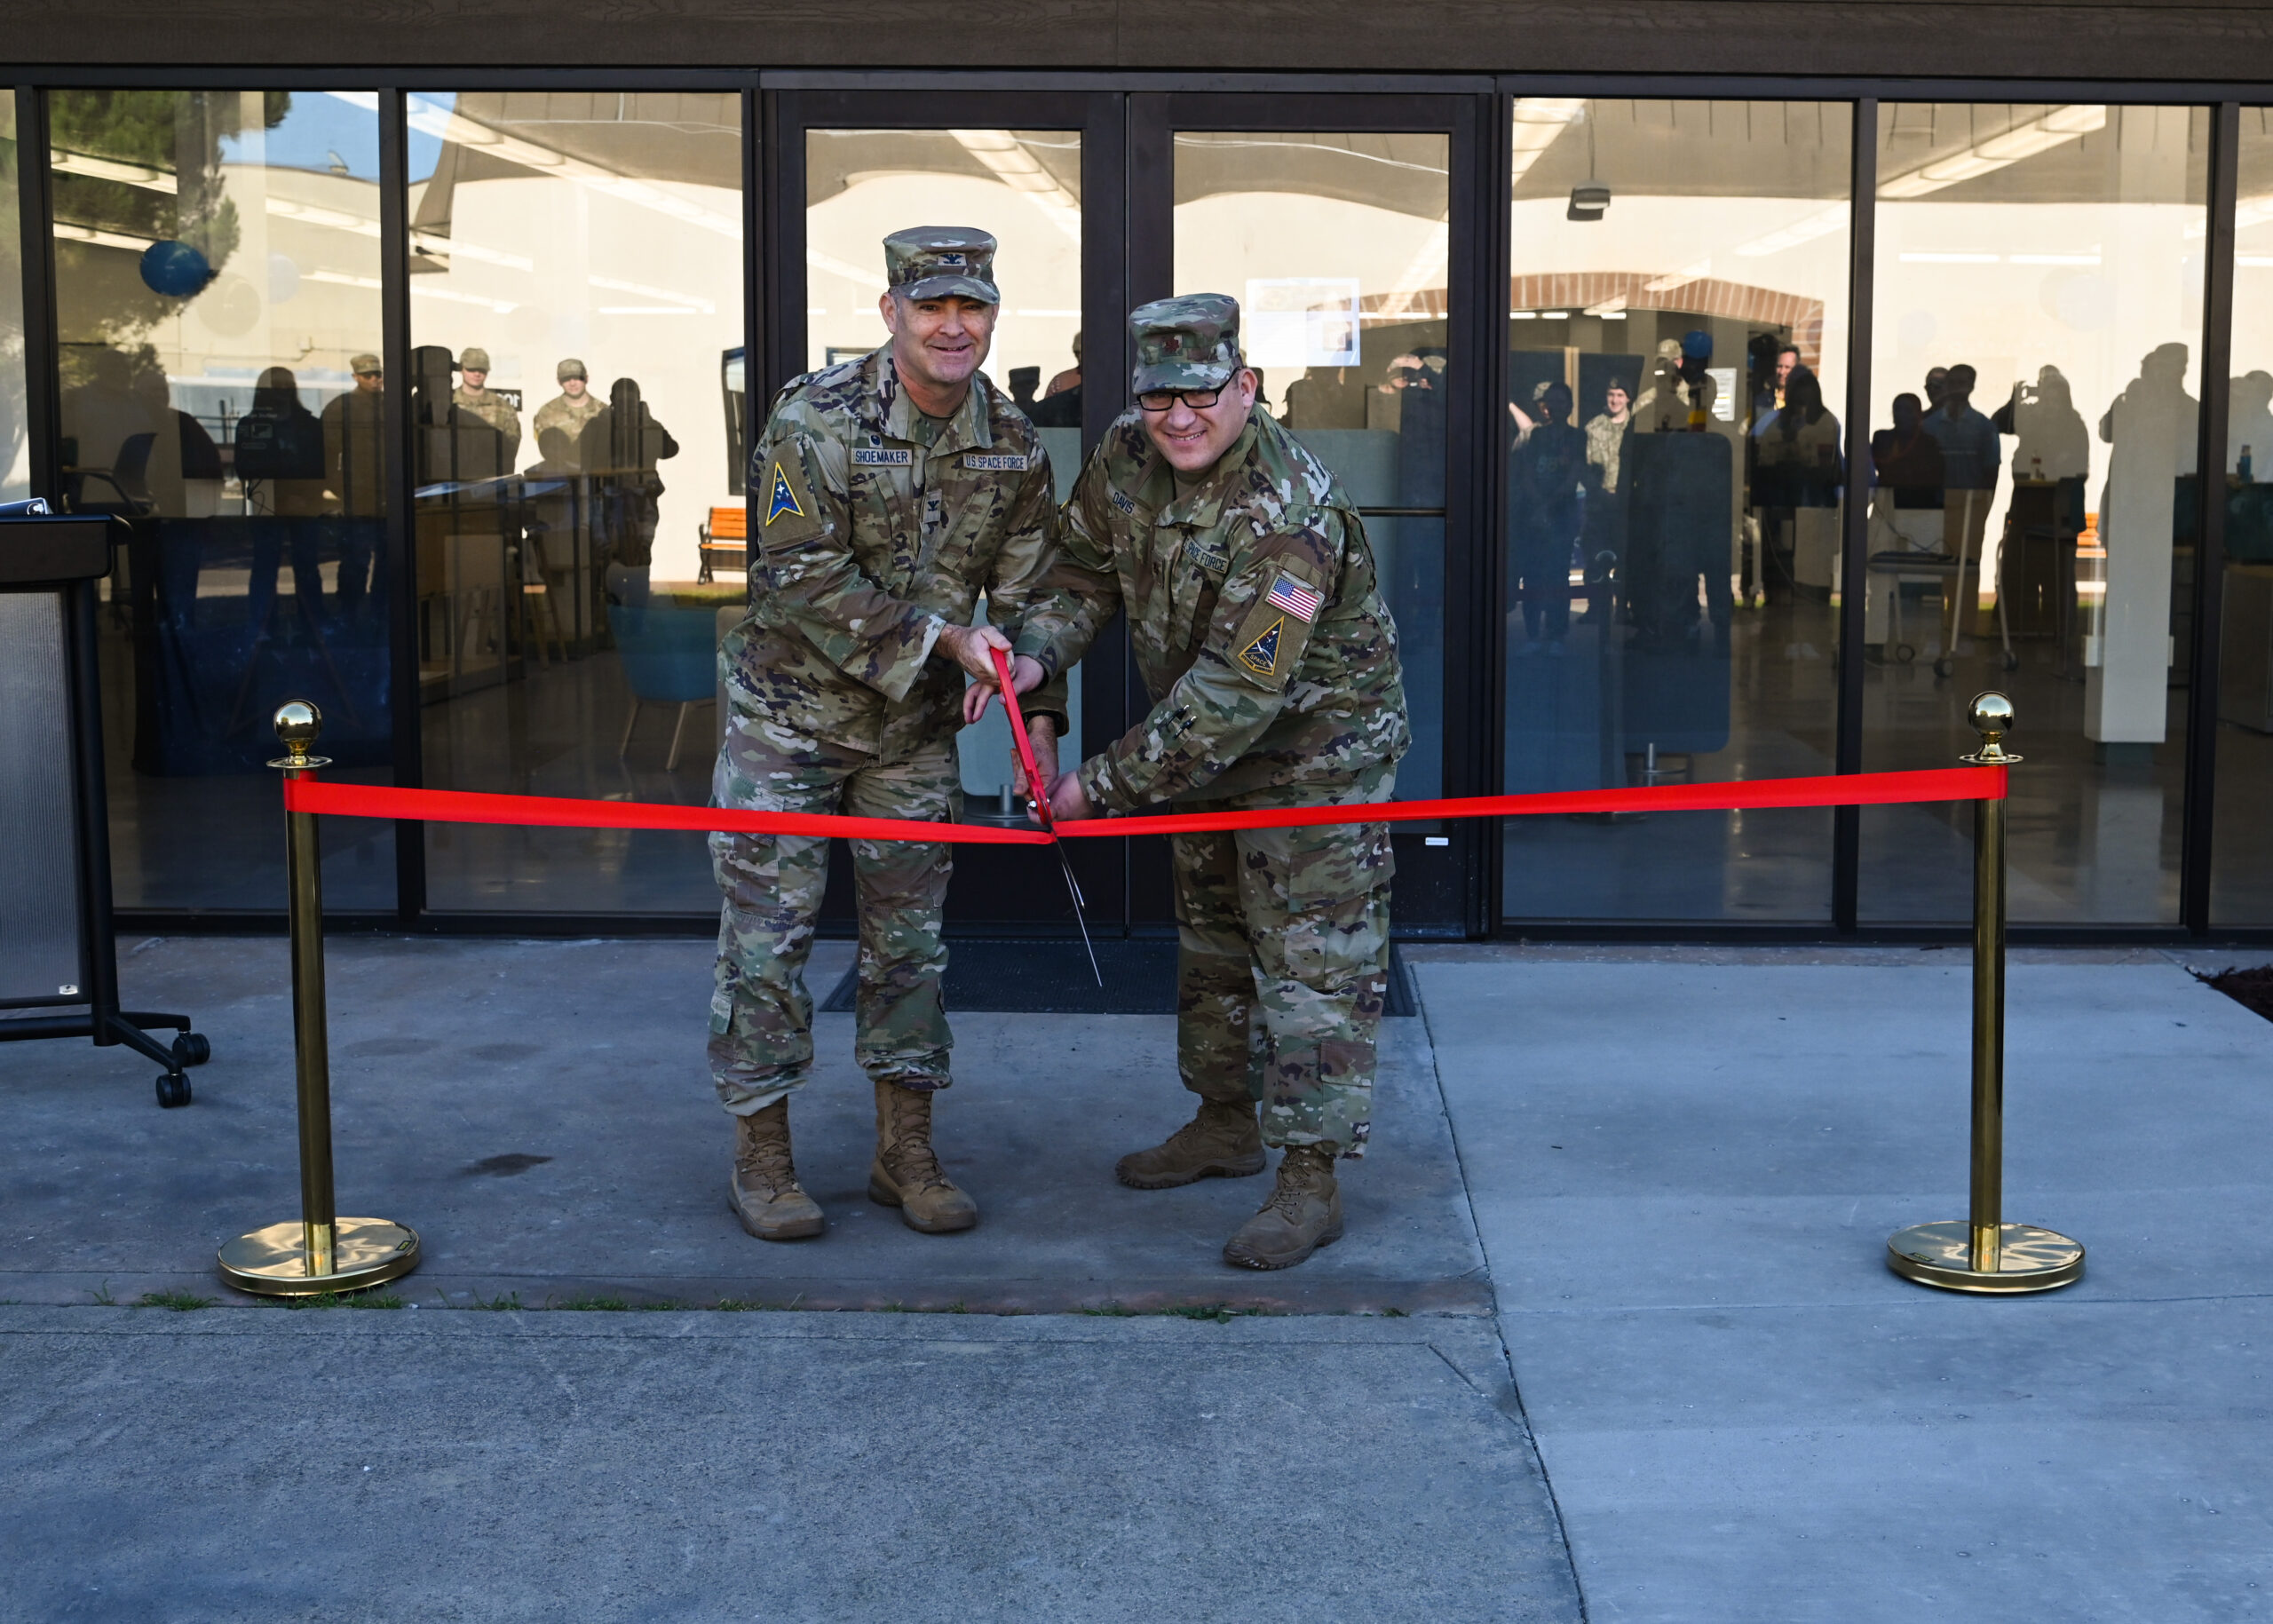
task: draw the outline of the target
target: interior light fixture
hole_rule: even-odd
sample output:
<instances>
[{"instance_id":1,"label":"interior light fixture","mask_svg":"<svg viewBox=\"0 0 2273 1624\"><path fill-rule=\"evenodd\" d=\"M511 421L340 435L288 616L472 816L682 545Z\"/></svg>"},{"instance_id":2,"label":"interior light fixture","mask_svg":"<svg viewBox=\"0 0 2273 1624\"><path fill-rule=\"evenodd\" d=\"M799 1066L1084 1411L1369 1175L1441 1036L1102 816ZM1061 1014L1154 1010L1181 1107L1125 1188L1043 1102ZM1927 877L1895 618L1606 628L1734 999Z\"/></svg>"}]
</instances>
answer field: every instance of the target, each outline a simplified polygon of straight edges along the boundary
<instances>
[{"instance_id":1,"label":"interior light fixture","mask_svg":"<svg viewBox=\"0 0 2273 1624\"><path fill-rule=\"evenodd\" d=\"M1598 183L1589 182L1572 186L1565 218L1572 221L1596 222L1603 218L1612 200L1611 187Z\"/></svg>"}]
</instances>

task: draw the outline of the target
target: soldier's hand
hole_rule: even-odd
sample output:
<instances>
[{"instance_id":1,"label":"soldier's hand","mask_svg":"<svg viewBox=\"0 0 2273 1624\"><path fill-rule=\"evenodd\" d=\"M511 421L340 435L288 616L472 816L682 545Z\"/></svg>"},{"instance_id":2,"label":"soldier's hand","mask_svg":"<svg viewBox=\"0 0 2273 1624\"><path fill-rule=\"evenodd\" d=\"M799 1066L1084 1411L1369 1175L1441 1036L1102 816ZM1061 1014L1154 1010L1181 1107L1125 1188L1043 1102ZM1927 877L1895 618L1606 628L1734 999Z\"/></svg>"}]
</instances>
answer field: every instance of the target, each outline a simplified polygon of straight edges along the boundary
<instances>
[{"instance_id":1,"label":"soldier's hand","mask_svg":"<svg viewBox=\"0 0 2273 1624\"><path fill-rule=\"evenodd\" d=\"M1000 690L991 682L985 685L975 685L966 688L962 701L962 713L965 725L975 725L985 714ZM1038 661L1027 656L1015 656L1011 661L1012 686L1014 693L1023 694L1041 685L1047 674Z\"/></svg>"},{"instance_id":2,"label":"soldier's hand","mask_svg":"<svg viewBox=\"0 0 2273 1624\"><path fill-rule=\"evenodd\" d=\"M1043 785L1053 784L1058 776L1057 724L1054 716L1041 715L1028 719L1029 741L1035 758L1037 772ZM1014 793L1023 796L1028 794L1023 766L1013 741L1011 750L1011 779Z\"/></svg>"},{"instance_id":3,"label":"soldier's hand","mask_svg":"<svg viewBox=\"0 0 2273 1624\"><path fill-rule=\"evenodd\" d=\"M1067 772L1057 776L1051 781L1049 799L1053 820L1070 820L1097 816L1097 810L1080 783L1077 772Z\"/></svg>"},{"instance_id":4,"label":"soldier's hand","mask_svg":"<svg viewBox=\"0 0 2273 1624\"><path fill-rule=\"evenodd\" d=\"M935 645L935 652L942 652L974 678L991 688L997 681L990 649L1010 650L1010 640L994 626L960 627L951 625L943 628Z\"/></svg>"}]
</instances>

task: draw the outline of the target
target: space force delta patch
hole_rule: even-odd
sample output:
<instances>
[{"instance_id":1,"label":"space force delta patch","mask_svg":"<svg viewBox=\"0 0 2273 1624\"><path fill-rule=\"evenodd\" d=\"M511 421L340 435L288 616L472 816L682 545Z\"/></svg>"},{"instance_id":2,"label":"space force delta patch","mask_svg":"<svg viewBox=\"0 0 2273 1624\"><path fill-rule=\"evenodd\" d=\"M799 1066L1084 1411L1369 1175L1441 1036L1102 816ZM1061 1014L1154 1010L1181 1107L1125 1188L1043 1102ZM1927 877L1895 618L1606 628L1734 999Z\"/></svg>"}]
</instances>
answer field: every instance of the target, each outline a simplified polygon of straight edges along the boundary
<instances>
[{"instance_id":1,"label":"space force delta patch","mask_svg":"<svg viewBox=\"0 0 2273 1624\"><path fill-rule=\"evenodd\" d=\"M806 516L780 463L777 462L773 466L772 486L765 523L768 527L777 519L786 514L800 518Z\"/></svg>"},{"instance_id":2,"label":"space force delta patch","mask_svg":"<svg viewBox=\"0 0 2273 1624\"><path fill-rule=\"evenodd\" d=\"M966 452L962 458L962 465L966 469L986 471L1027 471L1030 466L1030 457L1023 454L1011 454Z\"/></svg>"},{"instance_id":3,"label":"space force delta patch","mask_svg":"<svg viewBox=\"0 0 2273 1624\"><path fill-rule=\"evenodd\" d=\"M1271 677L1275 675L1284 627L1284 616L1274 618L1267 629L1239 651L1238 658L1242 665L1258 676Z\"/></svg>"},{"instance_id":4,"label":"space force delta patch","mask_svg":"<svg viewBox=\"0 0 2273 1624\"><path fill-rule=\"evenodd\" d=\"M855 465L870 466L906 467L912 465L912 451L906 448L888 448L857 447L852 449L851 461Z\"/></svg>"}]
</instances>

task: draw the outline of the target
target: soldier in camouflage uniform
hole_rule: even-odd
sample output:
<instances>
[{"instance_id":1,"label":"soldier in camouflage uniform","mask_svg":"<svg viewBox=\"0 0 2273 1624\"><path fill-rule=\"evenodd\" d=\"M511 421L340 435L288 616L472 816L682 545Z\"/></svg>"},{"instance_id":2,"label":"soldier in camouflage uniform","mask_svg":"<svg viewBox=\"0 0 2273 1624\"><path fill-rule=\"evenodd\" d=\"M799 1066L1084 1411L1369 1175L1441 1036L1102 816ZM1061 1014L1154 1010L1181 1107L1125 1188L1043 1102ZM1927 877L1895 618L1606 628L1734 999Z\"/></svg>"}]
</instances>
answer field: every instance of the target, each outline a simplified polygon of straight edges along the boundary
<instances>
[{"instance_id":1,"label":"soldier in camouflage uniform","mask_svg":"<svg viewBox=\"0 0 2273 1624\"><path fill-rule=\"evenodd\" d=\"M730 711L713 788L719 806L941 821L960 815L954 742L965 674L992 685L991 648L1007 648L1038 590L1055 527L1050 471L1037 432L980 372L1000 297L990 279L994 239L981 231L927 226L884 240L889 289L880 303L892 341L867 356L795 379L778 394L749 463L753 541L749 615L726 637L721 654ZM812 1002L802 979L826 883L827 840L714 834L714 872L725 894L709 1050L719 1097L739 1127L731 1202L751 1234L779 1240L820 1232L821 1211L796 1182L786 1103L810 1071ZM867 1192L927 1233L970 1228L977 1207L943 1172L931 1145L932 1097L950 1083L940 915L952 866L948 844L852 842L859 931L857 1058L875 1082L879 1139ZM1018 686L1039 685L1041 669L1029 660L1018 669ZM994 625L970 624L983 590ZM1062 709L1063 697L1041 693L1043 709Z\"/></svg>"},{"instance_id":2,"label":"soldier in camouflage uniform","mask_svg":"<svg viewBox=\"0 0 2273 1624\"><path fill-rule=\"evenodd\" d=\"M503 396L487 390L485 383L492 364L487 350L470 346L460 356L458 366L462 381L453 392L453 404L497 430L503 439L501 466L508 473L517 466L518 449L522 435L518 412Z\"/></svg>"},{"instance_id":3,"label":"soldier in camouflage uniform","mask_svg":"<svg viewBox=\"0 0 2273 1624\"><path fill-rule=\"evenodd\" d=\"M574 471L581 466L581 436L585 426L607 408L606 402L590 392L587 368L581 359L570 358L558 361L555 374L562 392L538 408L531 423L541 457L556 471Z\"/></svg>"},{"instance_id":4,"label":"soldier in camouflage uniform","mask_svg":"<svg viewBox=\"0 0 2273 1624\"><path fill-rule=\"evenodd\" d=\"M1137 402L1089 457L1067 504L1051 605L1028 617L1016 646L1055 677L1078 657L1115 608L1126 609L1132 649L1155 707L1136 728L1052 785L1054 815L1073 818L1172 802L1182 811L1386 801L1409 736L1395 634L1358 515L1334 474L1255 403L1256 380L1238 351L1238 304L1224 295L1201 295L1151 303L1132 313ZM1386 994L1390 846L1385 824L1172 836L1179 932L1179 1064L1184 1085L1200 1097L1196 1117L1160 1146L1125 1156L1115 1169L1124 1184L1150 1190L1263 1170L1264 1145L1285 1149L1272 1199L1225 1246L1226 1261L1251 1268L1286 1268L1342 1234L1334 1160L1361 1156L1369 1133L1377 1028Z\"/></svg>"}]
</instances>

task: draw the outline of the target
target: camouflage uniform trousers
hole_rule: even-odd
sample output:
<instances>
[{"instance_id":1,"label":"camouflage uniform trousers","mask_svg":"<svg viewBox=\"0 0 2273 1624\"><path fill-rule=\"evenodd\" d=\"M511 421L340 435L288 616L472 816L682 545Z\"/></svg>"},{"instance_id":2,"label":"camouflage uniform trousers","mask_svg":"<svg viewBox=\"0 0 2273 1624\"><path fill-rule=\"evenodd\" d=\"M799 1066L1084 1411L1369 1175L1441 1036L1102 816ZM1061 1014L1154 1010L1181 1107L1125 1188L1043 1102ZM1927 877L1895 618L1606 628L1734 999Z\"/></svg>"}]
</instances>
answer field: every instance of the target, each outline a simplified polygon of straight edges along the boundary
<instances>
[{"instance_id":1,"label":"camouflage uniform trousers","mask_svg":"<svg viewBox=\"0 0 2273 1624\"><path fill-rule=\"evenodd\" d=\"M709 837L714 873L724 896L708 1051L719 1098L730 1114L750 1115L801 1086L811 1070L812 1002L803 978L826 885L828 841L824 838L713 833ZM940 994L947 955L941 939L942 911L953 867L950 844L856 840L851 843L859 931L856 1058L872 1078L928 1092L948 1087L951 1039ZM714 801L718 806L938 821L960 819L961 789L952 744L944 741L900 763L883 765L868 753L800 736L792 730L736 710L714 777Z\"/></svg>"},{"instance_id":2,"label":"camouflage uniform trousers","mask_svg":"<svg viewBox=\"0 0 2273 1624\"><path fill-rule=\"evenodd\" d=\"M1273 1147L1331 1144L1345 1157L1362 1157L1370 1130L1377 1037L1387 991L1390 858L1386 825L1346 825L1170 836L1178 922L1178 1060L1184 1086L1218 1103L1259 1100L1263 1142Z\"/></svg>"}]
</instances>

